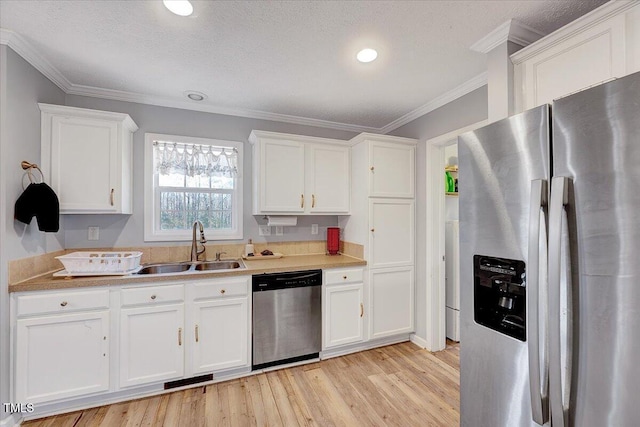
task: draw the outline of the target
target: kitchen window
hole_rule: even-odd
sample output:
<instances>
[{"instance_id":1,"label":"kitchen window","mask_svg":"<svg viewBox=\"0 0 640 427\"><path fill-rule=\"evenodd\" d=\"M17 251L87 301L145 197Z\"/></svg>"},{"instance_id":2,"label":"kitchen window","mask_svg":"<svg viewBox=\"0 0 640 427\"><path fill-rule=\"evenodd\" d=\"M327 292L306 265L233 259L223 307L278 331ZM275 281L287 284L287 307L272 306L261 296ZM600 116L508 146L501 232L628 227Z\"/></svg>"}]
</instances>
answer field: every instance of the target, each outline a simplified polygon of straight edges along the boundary
<instances>
[{"instance_id":1,"label":"kitchen window","mask_svg":"<svg viewBox=\"0 0 640 427\"><path fill-rule=\"evenodd\" d=\"M192 237L192 228L195 220L201 221L204 226L207 239L212 240L242 239L242 164L243 144L240 142L147 133L145 137L145 226L145 241L190 241Z\"/></svg>"}]
</instances>

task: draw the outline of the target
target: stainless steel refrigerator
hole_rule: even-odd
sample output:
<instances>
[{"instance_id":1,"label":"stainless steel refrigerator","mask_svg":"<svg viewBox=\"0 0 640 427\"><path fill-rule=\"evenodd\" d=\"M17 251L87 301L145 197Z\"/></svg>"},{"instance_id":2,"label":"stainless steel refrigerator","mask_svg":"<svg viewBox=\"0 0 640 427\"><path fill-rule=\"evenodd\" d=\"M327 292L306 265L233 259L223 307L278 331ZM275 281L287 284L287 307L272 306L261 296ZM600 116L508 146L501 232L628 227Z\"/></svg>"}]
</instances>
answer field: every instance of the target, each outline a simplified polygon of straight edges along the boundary
<instances>
[{"instance_id":1,"label":"stainless steel refrigerator","mask_svg":"<svg viewBox=\"0 0 640 427\"><path fill-rule=\"evenodd\" d=\"M543 425L589 427L640 426L640 72L589 89L489 125L459 137L461 332L461 425L471 427L510 427Z\"/></svg>"}]
</instances>

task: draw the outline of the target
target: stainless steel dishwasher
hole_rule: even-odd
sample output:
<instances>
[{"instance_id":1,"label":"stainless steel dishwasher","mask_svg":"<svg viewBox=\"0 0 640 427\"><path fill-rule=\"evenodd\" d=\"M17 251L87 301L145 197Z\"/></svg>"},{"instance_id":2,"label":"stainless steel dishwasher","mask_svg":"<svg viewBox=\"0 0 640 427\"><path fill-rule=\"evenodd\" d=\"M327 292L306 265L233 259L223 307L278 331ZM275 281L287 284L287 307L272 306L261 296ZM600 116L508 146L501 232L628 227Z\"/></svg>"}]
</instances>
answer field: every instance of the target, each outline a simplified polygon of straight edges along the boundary
<instances>
[{"instance_id":1,"label":"stainless steel dishwasher","mask_svg":"<svg viewBox=\"0 0 640 427\"><path fill-rule=\"evenodd\" d=\"M322 270L310 270L293 272L253 275L252 280L253 295L252 366L254 370L276 365L295 362L318 357L321 349L321 294Z\"/></svg>"}]
</instances>

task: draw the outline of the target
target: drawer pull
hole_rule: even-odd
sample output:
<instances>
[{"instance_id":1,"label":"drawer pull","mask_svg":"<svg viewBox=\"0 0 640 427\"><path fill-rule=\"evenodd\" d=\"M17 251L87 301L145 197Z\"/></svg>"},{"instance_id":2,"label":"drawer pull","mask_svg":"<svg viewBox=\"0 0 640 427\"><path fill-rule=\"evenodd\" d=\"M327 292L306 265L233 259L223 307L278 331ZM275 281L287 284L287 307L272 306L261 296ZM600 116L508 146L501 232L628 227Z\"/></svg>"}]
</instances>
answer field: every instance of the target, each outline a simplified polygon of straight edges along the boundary
<instances>
[{"instance_id":1,"label":"drawer pull","mask_svg":"<svg viewBox=\"0 0 640 427\"><path fill-rule=\"evenodd\" d=\"M363 303L360 303L360 317L363 317L364 312Z\"/></svg>"},{"instance_id":2,"label":"drawer pull","mask_svg":"<svg viewBox=\"0 0 640 427\"><path fill-rule=\"evenodd\" d=\"M370 232L371 230L371 232L375 232L375 228L371 228Z\"/></svg>"},{"instance_id":3,"label":"drawer pull","mask_svg":"<svg viewBox=\"0 0 640 427\"><path fill-rule=\"evenodd\" d=\"M226 290L225 289L221 289L220 292L221 294L225 294Z\"/></svg>"},{"instance_id":4,"label":"drawer pull","mask_svg":"<svg viewBox=\"0 0 640 427\"><path fill-rule=\"evenodd\" d=\"M156 295L151 295L150 299L151 298L153 300L157 299L156 298Z\"/></svg>"},{"instance_id":5,"label":"drawer pull","mask_svg":"<svg viewBox=\"0 0 640 427\"><path fill-rule=\"evenodd\" d=\"M59 304L63 307L67 306L68 302L67 304L67 301L64 301Z\"/></svg>"},{"instance_id":6,"label":"drawer pull","mask_svg":"<svg viewBox=\"0 0 640 427\"><path fill-rule=\"evenodd\" d=\"M347 278L346 274L345 276L344 274L343 279L346 280Z\"/></svg>"},{"instance_id":7,"label":"drawer pull","mask_svg":"<svg viewBox=\"0 0 640 427\"><path fill-rule=\"evenodd\" d=\"M182 344L182 328L178 328L178 343L180 347Z\"/></svg>"},{"instance_id":8,"label":"drawer pull","mask_svg":"<svg viewBox=\"0 0 640 427\"><path fill-rule=\"evenodd\" d=\"M195 327L195 341L196 343L199 342L199 328L197 324Z\"/></svg>"}]
</instances>

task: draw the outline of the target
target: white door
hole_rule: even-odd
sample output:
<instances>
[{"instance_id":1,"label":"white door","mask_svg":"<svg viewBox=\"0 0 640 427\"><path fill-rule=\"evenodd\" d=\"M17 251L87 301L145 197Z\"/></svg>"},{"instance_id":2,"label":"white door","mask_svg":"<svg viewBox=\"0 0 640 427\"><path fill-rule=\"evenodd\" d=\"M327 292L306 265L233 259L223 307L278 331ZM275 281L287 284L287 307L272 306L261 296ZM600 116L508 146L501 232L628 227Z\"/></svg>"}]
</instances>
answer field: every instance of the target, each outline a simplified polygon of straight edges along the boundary
<instances>
[{"instance_id":1,"label":"white door","mask_svg":"<svg viewBox=\"0 0 640 427\"><path fill-rule=\"evenodd\" d=\"M364 314L363 297L363 283L347 285L327 286L325 292L325 318L324 329L325 343L324 347L329 348L361 341L364 339L363 318Z\"/></svg>"},{"instance_id":2,"label":"white door","mask_svg":"<svg viewBox=\"0 0 640 427\"><path fill-rule=\"evenodd\" d=\"M306 146L307 164L306 170L307 174L306 196L312 200L307 200L307 213L348 213L350 208L350 154L349 147L345 147L329 145L309 144Z\"/></svg>"},{"instance_id":3,"label":"white door","mask_svg":"<svg viewBox=\"0 0 640 427\"><path fill-rule=\"evenodd\" d=\"M52 120L51 173L52 188L55 190L60 202L60 210L69 213L76 211L88 211L111 212L116 211L114 196L119 195L116 176L118 172L118 124L112 121L75 117L53 116Z\"/></svg>"},{"instance_id":4,"label":"white door","mask_svg":"<svg viewBox=\"0 0 640 427\"><path fill-rule=\"evenodd\" d=\"M194 303L191 314L192 318L189 338L192 370L191 374L207 373L228 368L245 366L249 364L248 336L250 328L248 322L248 297L227 299L219 299Z\"/></svg>"},{"instance_id":5,"label":"white door","mask_svg":"<svg viewBox=\"0 0 640 427\"><path fill-rule=\"evenodd\" d=\"M121 309L120 324L120 386L124 387L162 381L182 377L184 373L184 344L185 340L184 321L184 304L179 304L167 305Z\"/></svg>"},{"instance_id":6,"label":"white door","mask_svg":"<svg viewBox=\"0 0 640 427\"><path fill-rule=\"evenodd\" d=\"M370 170L369 195L372 197L389 197L412 198L415 196L415 147L398 143L378 142L372 142L370 148Z\"/></svg>"},{"instance_id":7,"label":"white door","mask_svg":"<svg viewBox=\"0 0 640 427\"><path fill-rule=\"evenodd\" d=\"M415 226L414 216L415 212L415 205L413 200L395 199L369 199L369 218L370 222L369 237L370 247L369 262L370 268L388 267L414 264Z\"/></svg>"},{"instance_id":8,"label":"white door","mask_svg":"<svg viewBox=\"0 0 640 427\"><path fill-rule=\"evenodd\" d=\"M108 391L109 385L109 311L97 311L95 312L59 315L18 320L16 324L16 402L29 403L37 403Z\"/></svg>"},{"instance_id":9,"label":"white door","mask_svg":"<svg viewBox=\"0 0 640 427\"><path fill-rule=\"evenodd\" d=\"M307 202L311 204L311 200L306 200L304 195L305 177L304 171L305 161L304 144L298 142L270 139L262 139L260 143L261 154L260 159L260 211L265 212L296 212L303 213Z\"/></svg>"},{"instance_id":10,"label":"white door","mask_svg":"<svg viewBox=\"0 0 640 427\"><path fill-rule=\"evenodd\" d=\"M414 304L414 267L397 267L385 269L370 269L370 276L370 338L374 339L404 333L413 332Z\"/></svg>"}]
</instances>

